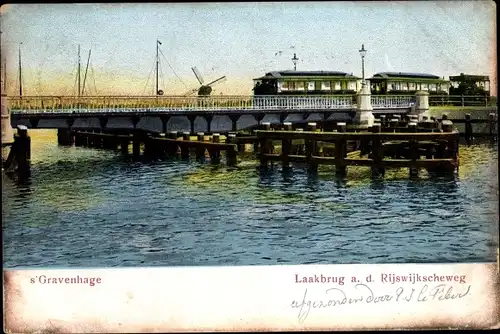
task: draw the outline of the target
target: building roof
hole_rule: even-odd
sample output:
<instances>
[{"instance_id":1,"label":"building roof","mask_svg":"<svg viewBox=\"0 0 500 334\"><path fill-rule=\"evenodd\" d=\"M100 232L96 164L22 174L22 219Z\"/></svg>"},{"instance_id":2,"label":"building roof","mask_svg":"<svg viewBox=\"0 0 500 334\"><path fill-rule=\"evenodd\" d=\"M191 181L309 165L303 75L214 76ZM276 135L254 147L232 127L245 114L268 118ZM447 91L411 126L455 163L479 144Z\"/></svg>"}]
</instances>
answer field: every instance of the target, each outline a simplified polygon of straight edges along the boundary
<instances>
[{"instance_id":1,"label":"building roof","mask_svg":"<svg viewBox=\"0 0 500 334\"><path fill-rule=\"evenodd\" d=\"M374 75L373 74L373 78L408 78L429 79L441 79L439 76L431 74L421 73L417 73L395 72L381 72Z\"/></svg>"},{"instance_id":2,"label":"building roof","mask_svg":"<svg viewBox=\"0 0 500 334\"><path fill-rule=\"evenodd\" d=\"M462 73L458 76L450 76L450 81L489 81L489 76L477 75L470 75Z\"/></svg>"},{"instance_id":3,"label":"building roof","mask_svg":"<svg viewBox=\"0 0 500 334\"><path fill-rule=\"evenodd\" d=\"M355 79L359 79L359 78L351 74L345 72L337 71L302 71L284 70L282 71L274 71L266 73L263 77L255 78L254 80L285 78L310 77L341 77Z\"/></svg>"}]
</instances>

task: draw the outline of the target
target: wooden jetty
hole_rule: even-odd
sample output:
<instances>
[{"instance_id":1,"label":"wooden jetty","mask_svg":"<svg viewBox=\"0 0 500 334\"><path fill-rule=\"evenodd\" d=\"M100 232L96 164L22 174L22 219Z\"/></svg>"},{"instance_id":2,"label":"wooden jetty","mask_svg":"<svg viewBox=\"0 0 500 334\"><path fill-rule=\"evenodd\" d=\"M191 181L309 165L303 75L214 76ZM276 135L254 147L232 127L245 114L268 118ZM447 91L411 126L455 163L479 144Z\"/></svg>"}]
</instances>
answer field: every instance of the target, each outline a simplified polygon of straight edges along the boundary
<instances>
[{"instance_id":1,"label":"wooden jetty","mask_svg":"<svg viewBox=\"0 0 500 334\"><path fill-rule=\"evenodd\" d=\"M269 161L280 161L284 167L289 167L290 162L299 163L305 163L313 171L317 170L318 165L334 165L336 173L344 175L348 166L364 166L371 167L373 176L382 176L387 168L398 168L405 167L409 168L410 176L417 176L421 167L433 172L443 172L452 173L458 170L459 134L453 127L453 123L448 120L444 120L439 124L435 122L407 122L405 127L402 120L395 118L375 124L366 131L352 132L346 132L346 123L337 123L337 130L330 132L323 132L316 128L316 123L309 123L307 131L300 129L290 130L290 124L285 124L283 130L271 130L268 124L264 124L262 130L255 131L260 143L260 151L258 155L261 167L267 167ZM304 149L303 154L291 154L292 141L304 141ZM348 146L357 148L359 159L348 154ZM320 149L323 143L333 144L334 150L325 151ZM275 153L275 141L281 142L281 153ZM439 131L432 131L434 127Z\"/></svg>"},{"instance_id":2,"label":"wooden jetty","mask_svg":"<svg viewBox=\"0 0 500 334\"><path fill-rule=\"evenodd\" d=\"M162 134L151 135L141 131L137 131L131 134L123 134L96 132L80 131L74 131L69 134L65 133L58 136L59 144L64 145L70 145L74 142L75 146L81 146L110 149L118 149L118 146L124 154L128 154L130 144L132 144L132 153L135 158L139 157L141 153L141 147L144 146L144 154L150 157L173 156L179 156L184 159L190 158L191 153L195 153L197 159L206 158L207 152L212 162L220 162L221 152L225 152L226 158L226 163L231 166L237 164L237 160L238 146L235 134L228 134L225 142L221 142L221 135L216 132L206 137L204 133L197 133L196 140L192 140L191 132L171 132L166 136Z\"/></svg>"},{"instance_id":3,"label":"wooden jetty","mask_svg":"<svg viewBox=\"0 0 500 334\"><path fill-rule=\"evenodd\" d=\"M478 138L489 138L490 143L496 142L498 137L497 113L490 113L486 119L472 119L471 114L466 114L464 118L450 120L445 113L440 119L403 114L377 115L374 126L370 127L348 124L339 121L316 123L261 123L259 129L251 133L196 133L188 132L150 133L143 130L83 130L67 128L58 129L57 137L59 145L72 146L70 145L116 150L128 155L131 145L133 158L138 158L142 153L149 157L175 156L185 159L195 155L197 159L209 158L213 163L219 163L222 152L228 165L236 165L238 153L246 151L247 145L252 145L262 167L267 166L269 162L280 161L286 168L292 163L300 163L308 165L311 170L317 170L318 165L334 165L336 173L343 175L349 166L365 166L370 167L374 176L382 176L387 168L408 168L411 176L417 176L421 168L426 169L431 172L441 172L452 173L458 170L458 154L459 140L465 139L466 144L472 144ZM16 168L20 171L29 171L30 151L30 140L27 127L20 126L7 161L2 161L6 170Z\"/></svg>"}]
</instances>

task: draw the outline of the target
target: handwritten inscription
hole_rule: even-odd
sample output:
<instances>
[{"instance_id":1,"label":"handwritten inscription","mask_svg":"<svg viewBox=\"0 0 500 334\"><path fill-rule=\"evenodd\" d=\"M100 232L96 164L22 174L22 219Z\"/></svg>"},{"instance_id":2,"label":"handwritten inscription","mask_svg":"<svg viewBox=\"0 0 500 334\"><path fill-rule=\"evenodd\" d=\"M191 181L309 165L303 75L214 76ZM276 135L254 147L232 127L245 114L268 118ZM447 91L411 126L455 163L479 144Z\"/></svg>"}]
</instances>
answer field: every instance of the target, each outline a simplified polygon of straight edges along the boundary
<instances>
[{"instance_id":1,"label":"handwritten inscription","mask_svg":"<svg viewBox=\"0 0 500 334\"><path fill-rule=\"evenodd\" d=\"M330 288L325 290L326 297L319 299L312 299L308 297L308 289L305 290L301 301L293 300L290 306L294 309L298 309L298 319L300 323L303 323L309 315L312 309L332 308L346 305L363 303L370 304L377 304L391 302L405 303L414 302L419 303L433 301L440 301L464 298L470 293L471 286L462 287L458 291L455 285L441 284L430 286L426 284L420 288L409 288L399 287L390 293L382 294L377 294L370 286L361 283L355 285L356 293L347 294L344 290L337 288Z\"/></svg>"}]
</instances>

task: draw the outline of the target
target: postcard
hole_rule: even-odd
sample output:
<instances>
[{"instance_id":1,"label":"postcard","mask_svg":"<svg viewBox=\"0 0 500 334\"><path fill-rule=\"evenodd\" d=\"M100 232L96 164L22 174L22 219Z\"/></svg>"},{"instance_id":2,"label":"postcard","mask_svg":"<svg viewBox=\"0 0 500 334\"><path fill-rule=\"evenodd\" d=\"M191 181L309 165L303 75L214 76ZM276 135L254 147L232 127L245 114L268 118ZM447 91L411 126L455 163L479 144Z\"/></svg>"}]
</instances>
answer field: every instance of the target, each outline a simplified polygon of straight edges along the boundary
<instances>
[{"instance_id":1,"label":"postcard","mask_svg":"<svg viewBox=\"0 0 500 334\"><path fill-rule=\"evenodd\" d=\"M62 332L67 333L96 333L214 331L278 331L456 329L490 329L499 327L498 119L495 3L490 1L327 2L10 4L1 6L2 221L3 243L4 331L8 333Z\"/></svg>"}]
</instances>

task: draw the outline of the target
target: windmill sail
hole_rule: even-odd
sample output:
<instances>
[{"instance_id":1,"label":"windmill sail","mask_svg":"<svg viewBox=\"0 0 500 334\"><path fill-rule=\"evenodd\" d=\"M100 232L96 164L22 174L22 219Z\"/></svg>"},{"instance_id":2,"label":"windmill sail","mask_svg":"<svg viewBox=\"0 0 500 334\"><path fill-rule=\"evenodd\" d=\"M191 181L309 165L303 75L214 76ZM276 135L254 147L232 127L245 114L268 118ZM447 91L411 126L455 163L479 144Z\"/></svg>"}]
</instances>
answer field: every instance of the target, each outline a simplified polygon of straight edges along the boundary
<instances>
[{"instance_id":1,"label":"windmill sail","mask_svg":"<svg viewBox=\"0 0 500 334\"><path fill-rule=\"evenodd\" d=\"M223 76L207 84L207 86L212 86L216 84L216 83L220 83L226 81L226 79L227 81L226 76Z\"/></svg>"},{"instance_id":2,"label":"windmill sail","mask_svg":"<svg viewBox=\"0 0 500 334\"><path fill-rule=\"evenodd\" d=\"M184 94L184 96L189 96L198 93L199 96L208 96L210 95L212 91L212 87L211 86L224 81L225 79L226 81L226 76L223 76L216 79L207 84L204 84L204 80L200 73L196 67L191 67L192 70L194 74L200 85L200 87L189 91Z\"/></svg>"},{"instance_id":3,"label":"windmill sail","mask_svg":"<svg viewBox=\"0 0 500 334\"><path fill-rule=\"evenodd\" d=\"M201 75L201 74L196 67L192 67L192 71L193 71L197 79L201 86L202 85L204 84L204 81Z\"/></svg>"}]
</instances>

